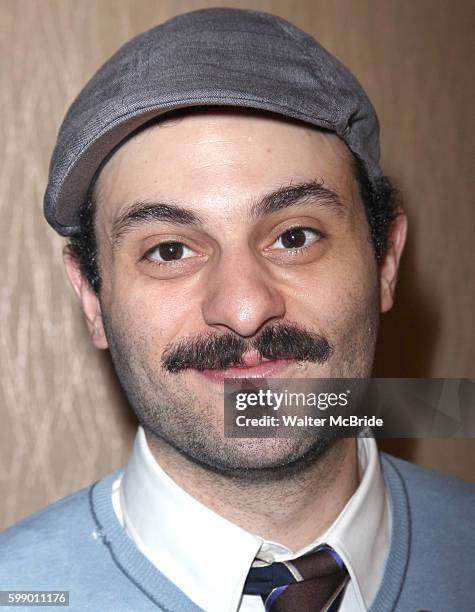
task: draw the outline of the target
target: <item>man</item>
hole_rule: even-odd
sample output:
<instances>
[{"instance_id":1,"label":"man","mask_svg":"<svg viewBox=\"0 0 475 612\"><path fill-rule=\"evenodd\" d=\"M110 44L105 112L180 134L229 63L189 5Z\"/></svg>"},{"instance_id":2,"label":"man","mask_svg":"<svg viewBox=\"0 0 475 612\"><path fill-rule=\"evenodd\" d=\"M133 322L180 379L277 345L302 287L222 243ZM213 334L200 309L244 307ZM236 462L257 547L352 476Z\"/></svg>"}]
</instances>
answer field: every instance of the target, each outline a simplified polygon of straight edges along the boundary
<instances>
[{"instance_id":1,"label":"man","mask_svg":"<svg viewBox=\"0 0 475 612\"><path fill-rule=\"evenodd\" d=\"M5 590L69 590L69 605L76 610L308 611L313 610L470 610L475 602L468 579L473 568L473 487L430 473L390 457L380 457L372 438L231 438L223 435L223 379L228 378L363 378L371 375L379 314L391 308L407 222L380 170L377 120L370 102L353 76L310 37L278 17L252 11L212 9L182 15L134 39L105 64L80 94L65 119L53 155L45 201L45 217L60 234L72 237L64 252L65 267L83 310L94 346L109 350L119 379L140 423L133 453L126 467L20 523L1 536L0 587Z\"/></svg>"}]
</instances>

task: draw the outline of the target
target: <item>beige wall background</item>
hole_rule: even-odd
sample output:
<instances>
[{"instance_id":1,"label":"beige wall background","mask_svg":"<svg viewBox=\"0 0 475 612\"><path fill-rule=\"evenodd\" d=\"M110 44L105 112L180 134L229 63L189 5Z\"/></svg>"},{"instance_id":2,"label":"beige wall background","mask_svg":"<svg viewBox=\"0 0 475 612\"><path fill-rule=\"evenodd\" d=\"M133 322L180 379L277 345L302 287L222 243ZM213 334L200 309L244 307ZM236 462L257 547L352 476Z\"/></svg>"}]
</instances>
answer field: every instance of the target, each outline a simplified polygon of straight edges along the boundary
<instances>
[{"instance_id":1,"label":"beige wall background","mask_svg":"<svg viewBox=\"0 0 475 612\"><path fill-rule=\"evenodd\" d=\"M80 314L62 268L61 253L63 242L43 221L41 208L49 158L61 119L77 92L103 61L132 36L172 16L191 9L217 5L216 1L86 0L0 0L0 128L1 132L0 167L0 529L125 463L136 425L115 383L108 359L90 346ZM375 373L381 376L474 377L474 213L472 168L473 100L473 3L469 0L338 0L264 1L220 2L226 6L267 10L287 18L314 35L358 76L377 108L382 126L383 167L401 189L410 221L409 245L403 260L397 307L383 319ZM385 448L421 464L474 480L475 444L473 440L404 441L386 443Z\"/></svg>"}]
</instances>

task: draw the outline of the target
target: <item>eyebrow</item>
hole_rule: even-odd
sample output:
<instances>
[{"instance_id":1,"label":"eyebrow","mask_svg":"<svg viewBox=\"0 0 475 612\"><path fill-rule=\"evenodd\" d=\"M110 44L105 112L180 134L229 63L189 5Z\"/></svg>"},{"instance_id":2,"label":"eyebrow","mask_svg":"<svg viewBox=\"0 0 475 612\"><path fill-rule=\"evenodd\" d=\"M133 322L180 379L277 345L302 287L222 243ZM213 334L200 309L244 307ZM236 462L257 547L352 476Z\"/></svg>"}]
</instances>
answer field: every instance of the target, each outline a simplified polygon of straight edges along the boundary
<instances>
[{"instance_id":1,"label":"eyebrow","mask_svg":"<svg viewBox=\"0 0 475 612\"><path fill-rule=\"evenodd\" d=\"M251 219L256 220L263 216L294 206L316 206L328 209L338 216L344 216L346 209L336 192L328 188L323 186L323 180L316 180L298 183L280 187L280 188L267 194L255 202L251 207Z\"/></svg>"},{"instance_id":2,"label":"eyebrow","mask_svg":"<svg viewBox=\"0 0 475 612\"><path fill-rule=\"evenodd\" d=\"M295 206L316 206L325 208L338 216L344 216L346 209L337 194L329 188L323 186L323 181L315 180L286 185L266 194L251 204L249 215L250 219L254 221L273 213ZM162 222L186 226L203 226L206 220L194 211L176 202L164 202L144 200L132 202L113 224L111 234L112 248L117 249L126 234L146 224L154 222Z\"/></svg>"},{"instance_id":3,"label":"eyebrow","mask_svg":"<svg viewBox=\"0 0 475 612\"><path fill-rule=\"evenodd\" d=\"M112 244L113 249L117 248L126 234L143 225L154 222L163 222L181 225L203 225L204 221L197 213L176 203L170 202L166 203L162 202L154 202L146 200L133 202L127 208L115 221L111 230Z\"/></svg>"}]
</instances>

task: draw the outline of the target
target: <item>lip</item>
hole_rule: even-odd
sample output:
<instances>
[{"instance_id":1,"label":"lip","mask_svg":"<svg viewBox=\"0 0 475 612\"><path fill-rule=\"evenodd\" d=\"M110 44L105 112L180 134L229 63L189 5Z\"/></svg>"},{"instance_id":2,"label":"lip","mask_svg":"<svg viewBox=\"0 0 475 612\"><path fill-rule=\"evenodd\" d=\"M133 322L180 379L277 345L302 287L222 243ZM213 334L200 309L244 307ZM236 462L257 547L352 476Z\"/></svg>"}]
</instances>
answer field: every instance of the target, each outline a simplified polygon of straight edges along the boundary
<instances>
[{"instance_id":1,"label":"lip","mask_svg":"<svg viewBox=\"0 0 475 612\"><path fill-rule=\"evenodd\" d=\"M254 378L259 379L277 377L288 368L291 364L295 363L295 359L280 359L276 360L258 359L253 356L248 358L244 355L243 362L244 366L235 366L222 369L217 369L195 370L195 371L211 381L223 383L225 379L231 379Z\"/></svg>"}]
</instances>

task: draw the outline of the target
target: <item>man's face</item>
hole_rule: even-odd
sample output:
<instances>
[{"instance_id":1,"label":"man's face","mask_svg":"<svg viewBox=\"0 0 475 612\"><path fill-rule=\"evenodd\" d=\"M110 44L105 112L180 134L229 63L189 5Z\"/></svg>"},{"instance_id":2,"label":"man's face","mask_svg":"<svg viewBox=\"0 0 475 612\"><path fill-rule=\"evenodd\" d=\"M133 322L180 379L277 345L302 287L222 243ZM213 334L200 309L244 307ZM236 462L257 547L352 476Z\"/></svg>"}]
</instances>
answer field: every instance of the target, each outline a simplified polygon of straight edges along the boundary
<instances>
[{"instance_id":1,"label":"man's face","mask_svg":"<svg viewBox=\"0 0 475 612\"><path fill-rule=\"evenodd\" d=\"M371 371L379 314L380 276L348 151L337 136L261 113L216 110L193 112L143 131L125 143L104 166L96 187L97 206L96 229L102 280L100 299L102 322L97 317L93 336L97 347L109 347L120 380L144 429L196 460L220 470L263 469L298 461L316 449L320 441L308 439L251 440L224 438L222 397L224 376L309 377L367 377Z\"/></svg>"}]
</instances>

